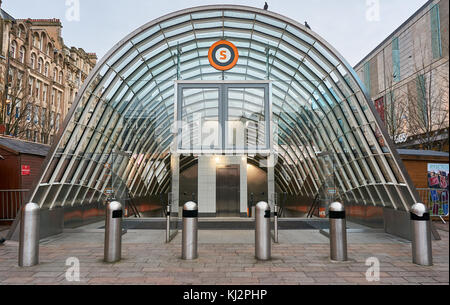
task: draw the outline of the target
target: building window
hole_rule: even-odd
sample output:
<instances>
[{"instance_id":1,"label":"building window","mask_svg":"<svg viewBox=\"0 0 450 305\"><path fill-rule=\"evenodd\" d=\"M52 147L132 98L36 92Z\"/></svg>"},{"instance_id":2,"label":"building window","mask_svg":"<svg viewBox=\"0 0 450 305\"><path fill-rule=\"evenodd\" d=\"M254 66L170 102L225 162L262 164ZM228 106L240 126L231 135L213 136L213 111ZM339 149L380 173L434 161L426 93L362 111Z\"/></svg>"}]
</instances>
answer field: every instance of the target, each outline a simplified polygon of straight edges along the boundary
<instances>
[{"instance_id":1,"label":"building window","mask_svg":"<svg viewBox=\"0 0 450 305\"><path fill-rule=\"evenodd\" d=\"M381 97L375 101L375 107L377 110L377 111L379 114L382 121L385 122L385 110L384 97Z\"/></svg>"},{"instance_id":2,"label":"building window","mask_svg":"<svg viewBox=\"0 0 450 305\"><path fill-rule=\"evenodd\" d=\"M370 74L371 76L370 69L370 62L366 62L364 65L364 83L368 92L369 96L371 93L371 85Z\"/></svg>"},{"instance_id":3,"label":"building window","mask_svg":"<svg viewBox=\"0 0 450 305\"><path fill-rule=\"evenodd\" d=\"M51 98L51 106L54 106L55 102L55 89L52 89Z\"/></svg>"},{"instance_id":4,"label":"building window","mask_svg":"<svg viewBox=\"0 0 450 305\"><path fill-rule=\"evenodd\" d=\"M17 101L16 105L15 114L15 118L18 119L20 118L21 112L21 101Z\"/></svg>"},{"instance_id":5,"label":"building window","mask_svg":"<svg viewBox=\"0 0 450 305\"><path fill-rule=\"evenodd\" d=\"M19 51L19 59L20 63L24 64L25 62L25 48L23 47L21 47Z\"/></svg>"},{"instance_id":6,"label":"building window","mask_svg":"<svg viewBox=\"0 0 450 305\"><path fill-rule=\"evenodd\" d=\"M34 131L33 136L33 141L36 142L37 142L38 134L38 132L36 131Z\"/></svg>"},{"instance_id":7,"label":"building window","mask_svg":"<svg viewBox=\"0 0 450 305\"><path fill-rule=\"evenodd\" d=\"M23 29L21 24L18 29L18 37L21 38L23 33Z\"/></svg>"},{"instance_id":8,"label":"building window","mask_svg":"<svg viewBox=\"0 0 450 305\"><path fill-rule=\"evenodd\" d=\"M430 12L431 26L431 33L432 47L433 59L438 59L442 57L442 45L441 36L440 19L439 4L435 4L432 8Z\"/></svg>"},{"instance_id":9,"label":"building window","mask_svg":"<svg viewBox=\"0 0 450 305\"><path fill-rule=\"evenodd\" d=\"M33 39L33 43L34 47L39 49L40 47L40 40L38 32L37 34L36 32Z\"/></svg>"},{"instance_id":10,"label":"building window","mask_svg":"<svg viewBox=\"0 0 450 305\"><path fill-rule=\"evenodd\" d=\"M37 125L39 124L39 108L38 106L34 106L34 124Z\"/></svg>"},{"instance_id":11,"label":"building window","mask_svg":"<svg viewBox=\"0 0 450 305\"><path fill-rule=\"evenodd\" d=\"M14 77L14 71L15 70L11 69L9 70L8 71L8 77L7 81L10 85L13 81Z\"/></svg>"},{"instance_id":12,"label":"building window","mask_svg":"<svg viewBox=\"0 0 450 305\"><path fill-rule=\"evenodd\" d=\"M57 114L56 119L56 125L55 127L56 131L59 131L60 125L61 124L60 119L60 114Z\"/></svg>"},{"instance_id":13,"label":"building window","mask_svg":"<svg viewBox=\"0 0 450 305\"><path fill-rule=\"evenodd\" d=\"M46 63L45 66L44 70L44 74L47 78L49 75L49 71L50 67L48 63Z\"/></svg>"},{"instance_id":14,"label":"building window","mask_svg":"<svg viewBox=\"0 0 450 305\"><path fill-rule=\"evenodd\" d=\"M57 70L55 67L53 74L53 81L56 82L57 80Z\"/></svg>"},{"instance_id":15,"label":"building window","mask_svg":"<svg viewBox=\"0 0 450 305\"><path fill-rule=\"evenodd\" d=\"M38 81L36 83L36 98L39 99L40 97L40 91L41 83L42 82Z\"/></svg>"},{"instance_id":16,"label":"building window","mask_svg":"<svg viewBox=\"0 0 450 305\"><path fill-rule=\"evenodd\" d=\"M393 78L394 82L398 82L401 80L400 69L400 58L399 41L398 37L397 37L393 39L392 46L392 53L393 73Z\"/></svg>"},{"instance_id":17,"label":"building window","mask_svg":"<svg viewBox=\"0 0 450 305\"><path fill-rule=\"evenodd\" d=\"M43 70L43 59L41 58L39 58L37 68L38 72L42 74Z\"/></svg>"},{"instance_id":18,"label":"building window","mask_svg":"<svg viewBox=\"0 0 450 305\"><path fill-rule=\"evenodd\" d=\"M45 108L43 108L41 114L41 127L45 127L46 119L47 119L46 114L47 109Z\"/></svg>"},{"instance_id":19,"label":"building window","mask_svg":"<svg viewBox=\"0 0 450 305\"><path fill-rule=\"evenodd\" d=\"M36 69L36 56L33 52L31 55L31 67L33 70Z\"/></svg>"},{"instance_id":20,"label":"building window","mask_svg":"<svg viewBox=\"0 0 450 305\"><path fill-rule=\"evenodd\" d=\"M54 126L55 113L52 111L50 115L50 128L53 128Z\"/></svg>"},{"instance_id":21,"label":"building window","mask_svg":"<svg viewBox=\"0 0 450 305\"><path fill-rule=\"evenodd\" d=\"M44 51L44 43L45 35L43 32L40 38L39 45L39 47L40 51Z\"/></svg>"},{"instance_id":22,"label":"building window","mask_svg":"<svg viewBox=\"0 0 450 305\"><path fill-rule=\"evenodd\" d=\"M44 85L43 88L42 101L46 102L47 100L48 85Z\"/></svg>"},{"instance_id":23,"label":"building window","mask_svg":"<svg viewBox=\"0 0 450 305\"><path fill-rule=\"evenodd\" d=\"M422 112L422 117L424 125L425 126L429 125L428 124L428 110L427 97L427 93L425 77L424 75L418 75L417 78L416 82L417 92L417 96L418 106L417 104L418 110Z\"/></svg>"},{"instance_id":24,"label":"building window","mask_svg":"<svg viewBox=\"0 0 450 305\"><path fill-rule=\"evenodd\" d=\"M62 70L59 74L59 81L57 81L61 84L63 84L63 73Z\"/></svg>"},{"instance_id":25,"label":"building window","mask_svg":"<svg viewBox=\"0 0 450 305\"><path fill-rule=\"evenodd\" d=\"M29 90L28 95L31 96L32 96L33 92L34 79L31 77L30 76L28 87L29 85Z\"/></svg>"},{"instance_id":26,"label":"building window","mask_svg":"<svg viewBox=\"0 0 450 305\"><path fill-rule=\"evenodd\" d=\"M17 80L18 88L21 89L25 89L27 88L23 88L23 81L24 73L19 71L17 75Z\"/></svg>"},{"instance_id":27,"label":"building window","mask_svg":"<svg viewBox=\"0 0 450 305\"><path fill-rule=\"evenodd\" d=\"M56 109L60 109L61 101L61 96L62 96L61 92L58 92L57 95L57 102Z\"/></svg>"},{"instance_id":28,"label":"building window","mask_svg":"<svg viewBox=\"0 0 450 305\"><path fill-rule=\"evenodd\" d=\"M32 116L32 104L27 104L26 113L26 120L29 124L31 122ZM27 138L29 138L28 135Z\"/></svg>"},{"instance_id":29,"label":"building window","mask_svg":"<svg viewBox=\"0 0 450 305\"><path fill-rule=\"evenodd\" d=\"M46 54L49 56L50 56L52 48L52 45L49 43L47 46Z\"/></svg>"},{"instance_id":30,"label":"building window","mask_svg":"<svg viewBox=\"0 0 450 305\"><path fill-rule=\"evenodd\" d=\"M11 51L10 49L11 54L10 54L12 58L16 58L17 45L16 41L12 41L11 46Z\"/></svg>"}]
</instances>

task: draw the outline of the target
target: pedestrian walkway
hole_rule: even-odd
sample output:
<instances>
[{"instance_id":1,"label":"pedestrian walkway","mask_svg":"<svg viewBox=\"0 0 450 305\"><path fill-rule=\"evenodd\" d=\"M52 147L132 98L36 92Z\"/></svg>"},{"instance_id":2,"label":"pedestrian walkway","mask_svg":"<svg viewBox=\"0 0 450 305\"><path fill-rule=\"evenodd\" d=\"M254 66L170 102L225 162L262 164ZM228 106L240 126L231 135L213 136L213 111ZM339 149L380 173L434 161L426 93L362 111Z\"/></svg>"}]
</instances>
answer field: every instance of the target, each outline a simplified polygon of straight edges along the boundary
<instances>
[{"instance_id":1,"label":"pedestrian walkway","mask_svg":"<svg viewBox=\"0 0 450 305\"><path fill-rule=\"evenodd\" d=\"M42 241L40 248L40 265L29 268L17 268L18 244L11 241L0 247L0 284L107 284L184 285L188 284L201 285L213 285L217 284L230 285L255 285L266 284L271 285L366 284L449 284L449 233L439 230L442 240L433 242L434 266L428 267L414 265L411 261L411 244L405 240L380 232L361 232L349 233L349 262L335 263L329 261L329 240L317 230L287 231L280 231L280 244L274 244L272 252L273 260L266 262L257 261L254 257L254 233L250 231L199 231L199 258L194 261L181 261L181 234L177 236L171 244L164 244L164 231L152 230L129 230L123 237L123 260L115 264L103 264L103 231L97 228L99 224L94 224L88 227L76 230L66 230L64 234ZM376 257L380 262L380 282L368 282L366 278L367 267L366 259ZM66 271L71 267L66 265L67 258L76 257L80 263L80 282L68 282L66 276Z\"/></svg>"}]
</instances>

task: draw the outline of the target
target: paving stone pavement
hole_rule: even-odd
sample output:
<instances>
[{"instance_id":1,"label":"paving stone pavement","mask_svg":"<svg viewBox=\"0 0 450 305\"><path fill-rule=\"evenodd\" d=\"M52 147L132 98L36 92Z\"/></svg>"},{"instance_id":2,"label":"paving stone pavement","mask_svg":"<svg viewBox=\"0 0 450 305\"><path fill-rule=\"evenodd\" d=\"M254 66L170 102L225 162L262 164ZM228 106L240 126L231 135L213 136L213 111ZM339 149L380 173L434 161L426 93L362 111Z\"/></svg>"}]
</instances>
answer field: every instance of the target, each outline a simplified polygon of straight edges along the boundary
<instances>
[{"instance_id":1,"label":"paving stone pavement","mask_svg":"<svg viewBox=\"0 0 450 305\"><path fill-rule=\"evenodd\" d=\"M0 285L28 284L51 285L124 285L128 284L159 285L282 285L430 285L449 283L449 233L439 230L443 240L433 242L434 267L415 266L411 261L411 243L349 243L349 262L341 263L329 262L329 245L325 243L315 244L305 243L301 244L285 243L273 245L273 260L266 262L257 261L254 257L254 244L219 244L209 243L201 244L199 248L199 258L194 261L184 261L180 259L181 245L176 239L172 244L155 243L123 243L123 258L121 262L114 264L103 263L103 243L95 241L83 241L74 234L74 238L58 239L42 243L40 247L40 265L29 268L21 268L17 267L18 243L8 242L0 248ZM380 260L380 282L368 282L366 278L367 269L366 260L372 256ZM66 278L66 272L71 266L66 265L66 260L70 257L76 257L80 263L80 282L69 282Z\"/></svg>"}]
</instances>

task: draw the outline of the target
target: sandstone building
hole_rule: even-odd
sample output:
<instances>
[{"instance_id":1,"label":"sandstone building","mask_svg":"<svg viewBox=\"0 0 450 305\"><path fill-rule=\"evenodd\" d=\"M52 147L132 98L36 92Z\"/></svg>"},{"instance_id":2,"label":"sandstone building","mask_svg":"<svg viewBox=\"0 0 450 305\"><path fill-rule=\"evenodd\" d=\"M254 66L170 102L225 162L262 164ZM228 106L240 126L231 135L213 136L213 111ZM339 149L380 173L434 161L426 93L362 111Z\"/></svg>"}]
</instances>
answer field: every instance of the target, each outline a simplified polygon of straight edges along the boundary
<instances>
[{"instance_id":1,"label":"sandstone building","mask_svg":"<svg viewBox=\"0 0 450 305\"><path fill-rule=\"evenodd\" d=\"M58 19L15 19L1 9L0 32L0 93L1 101L0 134L19 138L30 141L46 144L51 144L55 136L58 132L67 114L78 91L97 61L96 54L86 52L80 48L65 46L61 32L63 23Z\"/></svg>"}]
</instances>

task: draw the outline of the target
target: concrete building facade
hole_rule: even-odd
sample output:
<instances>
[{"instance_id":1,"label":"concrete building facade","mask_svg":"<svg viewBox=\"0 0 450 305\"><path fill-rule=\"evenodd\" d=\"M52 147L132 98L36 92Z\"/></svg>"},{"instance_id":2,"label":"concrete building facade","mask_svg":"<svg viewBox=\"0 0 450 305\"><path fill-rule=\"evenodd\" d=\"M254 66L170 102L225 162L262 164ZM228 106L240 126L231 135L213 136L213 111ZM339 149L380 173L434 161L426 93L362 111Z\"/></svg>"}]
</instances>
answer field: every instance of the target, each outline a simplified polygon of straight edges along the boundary
<instances>
[{"instance_id":1,"label":"concrete building facade","mask_svg":"<svg viewBox=\"0 0 450 305\"><path fill-rule=\"evenodd\" d=\"M401 148L444 150L448 152L449 102L449 2L445 0L430 0L362 60L354 68L363 82L388 130L393 141Z\"/></svg>"}]
</instances>

